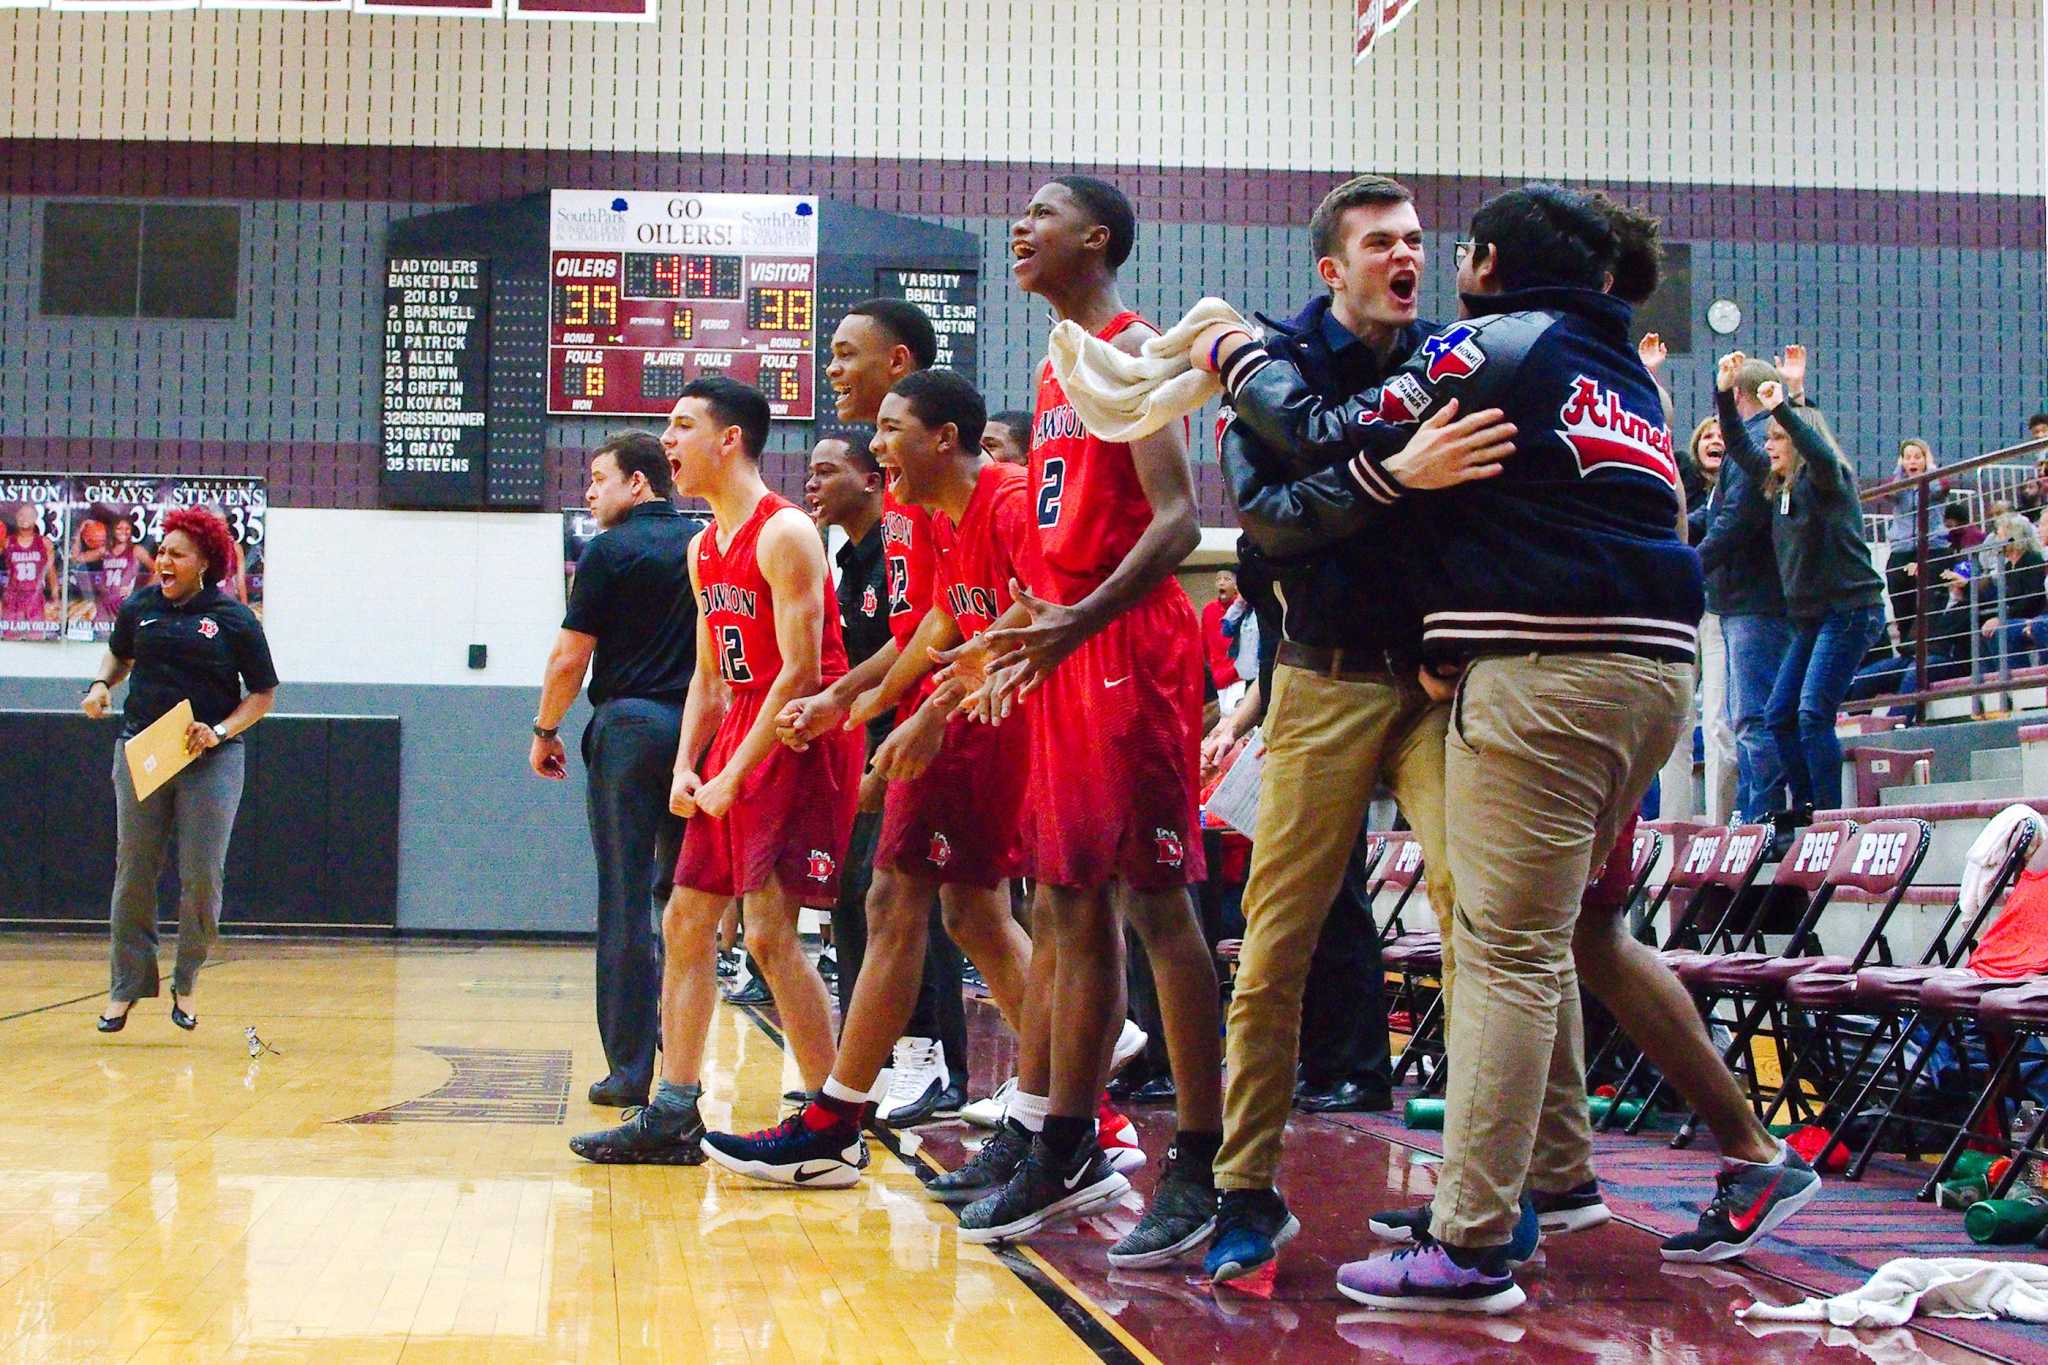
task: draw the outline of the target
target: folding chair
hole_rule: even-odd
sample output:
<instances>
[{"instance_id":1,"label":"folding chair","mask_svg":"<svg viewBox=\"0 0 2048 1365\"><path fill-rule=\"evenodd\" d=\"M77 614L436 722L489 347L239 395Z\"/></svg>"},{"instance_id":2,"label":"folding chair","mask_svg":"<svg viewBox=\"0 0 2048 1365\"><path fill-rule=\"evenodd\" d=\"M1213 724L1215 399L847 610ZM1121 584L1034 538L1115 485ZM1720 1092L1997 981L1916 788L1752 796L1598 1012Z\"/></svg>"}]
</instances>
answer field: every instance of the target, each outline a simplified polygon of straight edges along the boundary
<instances>
[{"instance_id":1,"label":"folding chair","mask_svg":"<svg viewBox=\"0 0 2048 1365\"><path fill-rule=\"evenodd\" d=\"M1873 1096L1892 1079L1885 1107L1843 1174L1851 1182L1859 1179L1903 1107L1908 1103L1935 1048L1924 1045L1908 1065L1909 1039L1924 1025L1961 1034L1960 1024L1973 1010L1952 1016L1931 1011L1922 1001L1929 984L1958 973L1974 978L1965 967L1982 934L1998 915L2030 852L2035 835L2028 825L1997 869L1975 914L1965 923L1959 894L1916 965L1864 967L1856 971L1811 970L1796 977L1785 988L1787 1006L1836 1022L1837 1027L1815 1026L1812 1045L1789 1053L1779 1094L1766 1107L1765 1118L1790 1107L1809 1070L1819 1071L1831 1054L1839 1059L1845 1029L1838 1025L1852 1017L1871 1020L1857 1055L1822 1075L1817 1121L1840 1133L1865 1112ZM1875 1067L1865 1073L1864 1063L1881 1046L1885 1051Z\"/></svg>"},{"instance_id":2,"label":"folding chair","mask_svg":"<svg viewBox=\"0 0 2048 1365\"><path fill-rule=\"evenodd\" d=\"M1640 938L1650 930L1651 919L1644 903L1650 876L1665 847L1667 835L1656 825L1646 823L1638 825L1634 835L1631 854L1631 872L1630 883L1624 906L1632 934Z\"/></svg>"},{"instance_id":3,"label":"folding chair","mask_svg":"<svg viewBox=\"0 0 2048 1365\"><path fill-rule=\"evenodd\" d=\"M1769 847L1769 832L1762 824L1731 827L1703 827L1690 834L1676 855L1664 886L1644 913L1647 924L1654 926L1658 913L1675 904L1673 925L1659 956L1676 973L1683 965L1708 960L1719 952L1732 951L1748 938L1736 935L1735 917L1760 871ZM1588 1065L1588 1076L1601 1074L1627 1044L1626 1035L1617 1030ZM1627 1097L1649 1065L1638 1053L1616 1085L1616 1101ZM1604 1132L1617 1121L1622 1109L1616 1102L1595 1126ZM1649 1110L1646 1104L1630 1127L1636 1129ZM1761 899L1752 906L1752 918L1761 913Z\"/></svg>"},{"instance_id":4,"label":"folding chair","mask_svg":"<svg viewBox=\"0 0 2048 1365\"><path fill-rule=\"evenodd\" d=\"M1783 952L1737 950L1680 976L1703 997L1710 1013L1716 999L1733 1004L1737 1015L1724 1060L1746 1077L1752 1103L1765 1114L1752 1043L1764 1036L1783 1047L1794 1038L1796 1012L1785 1007L1785 989L1794 978L1811 970L1853 973L1873 963L1892 965L1886 929L1911 883L1931 842L1932 828L1924 819L1880 820L1861 826L1850 820L1816 822L1802 830L1780 866L1773 886L1788 886L1806 893L1808 900ZM1852 957L1821 955L1819 931L1823 913L1844 893L1880 904L1879 912ZM1688 1145L1696 1130L1696 1115L1689 1115L1672 1140L1674 1148Z\"/></svg>"}]
</instances>

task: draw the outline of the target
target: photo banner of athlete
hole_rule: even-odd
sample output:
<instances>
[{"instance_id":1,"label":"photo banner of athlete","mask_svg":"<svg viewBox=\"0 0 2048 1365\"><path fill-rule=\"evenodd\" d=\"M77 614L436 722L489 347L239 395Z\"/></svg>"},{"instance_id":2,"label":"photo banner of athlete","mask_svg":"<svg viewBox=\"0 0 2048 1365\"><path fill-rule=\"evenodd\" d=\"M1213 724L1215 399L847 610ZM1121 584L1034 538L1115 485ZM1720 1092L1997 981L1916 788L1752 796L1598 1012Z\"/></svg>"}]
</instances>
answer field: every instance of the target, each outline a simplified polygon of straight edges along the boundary
<instances>
[{"instance_id":1,"label":"photo banner of athlete","mask_svg":"<svg viewBox=\"0 0 2048 1365\"><path fill-rule=\"evenodd\" d=\"M812 420L814 411L819 203L808 196L557 190L550 200L547 413L555 415L666 416L685 384L699 377L725 374L762 390L776 419Z\"/></svg>"},{"instance_id":2,"label":"photo banner of athlete","mask_svg":"<svg viewBox=\"0 0 2048 1365\"><path fill-rule=\"evenodd\" d=\"M1356 0L1354 35L1354 64L1364 61L1378 41L1393 30L1408 14L1420 4L1422 0Z\"/></svg>"},{"instance_id":3,"label":"photo banner of athlete","mask_svg":"<svg viewBox=\"0 0 2048 1365\"><path fill-rule=\"evenodd\" d=\"M204 506L222 515L241 555L238 571L221 588L262 616L268 497L261 477L25 474L0 476L0 516L7 529L0 564L5 570L5 593L0 595L0 637L9 640L106 640L121 602L150 578L165 516L177 507Z\"/></svg>"}]
</instances>

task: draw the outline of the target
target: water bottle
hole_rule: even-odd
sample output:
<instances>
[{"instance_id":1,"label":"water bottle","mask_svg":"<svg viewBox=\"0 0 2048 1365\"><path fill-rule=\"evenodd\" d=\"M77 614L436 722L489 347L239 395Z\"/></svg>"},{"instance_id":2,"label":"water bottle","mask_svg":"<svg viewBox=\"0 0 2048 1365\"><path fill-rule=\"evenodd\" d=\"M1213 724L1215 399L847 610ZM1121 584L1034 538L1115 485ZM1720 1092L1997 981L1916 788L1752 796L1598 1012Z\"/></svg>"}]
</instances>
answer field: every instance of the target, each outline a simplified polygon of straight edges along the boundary
<instances>
[{"instance_id":1,"label":"water bottle","mask_svg":"<svg viewBox=\"0 0 2048 1365\"><path fill-rule=\"evenodd\" d=\"M2036 1195L2025 1199L1987 1199L1974 1204L1965 1213L1965 1228L1972 1240L1980 1244L2009 1244L2031 1242L2048 1228L2048 1197Z\"/></svg>"}]
</instances>

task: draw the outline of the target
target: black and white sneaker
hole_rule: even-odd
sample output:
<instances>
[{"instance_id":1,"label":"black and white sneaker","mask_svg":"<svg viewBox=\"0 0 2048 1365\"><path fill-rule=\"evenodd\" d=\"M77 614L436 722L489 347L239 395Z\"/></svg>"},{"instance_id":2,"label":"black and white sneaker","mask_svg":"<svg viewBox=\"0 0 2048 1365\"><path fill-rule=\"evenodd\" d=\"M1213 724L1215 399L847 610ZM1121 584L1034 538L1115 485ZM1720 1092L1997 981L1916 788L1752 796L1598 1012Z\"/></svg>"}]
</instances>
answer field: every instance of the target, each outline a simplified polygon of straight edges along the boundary
<instances>
[{"instance_id":1,"label":"black and white sneaker","mask_svg":"<svg viewBox=\"0 0 2048 1365\"><path fill-rule=\"evenodd\" d=\"M615 1127L574 1136L568 1140L571 1151L589 1161L602 1164L646 1164L691 1166L703 1163L705 1156L701 1143L706 1132L695 1103L679 1113L648 1106L626 1110L624 1122Z\"/></svg>"},{"instance_id":2,"label":"black and white sneaker","mask_svg":"<svg viewBox=\"0 0 2048 1365\"><path fill-rule=\"evenodd\" d=\"M1817 1196L1822 1184L1820 1176L1796 1153L1781 1143L1781 1158L1774 1164L1728 1163L1716 1177L1716 1195L1703 1212L1694 1231L1673 1236L1662 1243L1662 1257L1668 1261L1694 1263L1715 1262L1739 1257Z\"/></svg>"},{"instance_id":3,"label":"black and white sneaker","mask_svg":"<svg viewBox=\"0 0 2048 1365\"><path fill-rule=\"evenodd\" d=\"M1217 1226L1218 1191L1190 1176L1174 1155L1169 1153L1152 1201L1138 1224L1108 1252L1108 1262L1115 1269L1147 1269L1166 1265L1207 1242Z\"/></svg>"},{"instance_id":4,"label":"black and white sneaker","mask_svg":"<svg viewBox=\"0 0 2048 1365\"><path fill-rule=\"evenodd\" d=\"M1119 1200L1130 1188L1128 1180L1114 1170L1092 1140L1068 1163L1057 1162L1040 1134L1006 1186L961 1211L960 1240L978 1244L1024 1239L1052 1224L1075 1218Z\"/></svg>"},{"instance_id":5,"label":"black and white sneaker","mask_svg":"<svg viewBox=\"0 0 2048 1365\"><path fill-rule=\"evenodd\" d=\"M950 1204L970 1204L1002 1189L1019 1168L1032 1142L1032 1135L1015 1121L1005 1120L983 1143L973 1158L958 1169L938 1175L925 1185L927 1193L940 1202Z\"/></svg>"},{"instance_id":6,"label":"black and white sneaker","mask_svg":"<svg viewBox=\"0 0 2048 1365\"><path fill-rule=\"evenodd\" d=\"M908 1127L924 1122L934 1115L941 1099L952 1083L941 1045L934 1039L905 1036L897 1041L892 1058L890 1087L878 1110L882 1122L892 1127Z\"/></svg>"},{"instance_id":7,"label":"black and white sneaker","mask_svg":"<svg viewBox=\"0 0 2048 1365\"><path fill-rule=\"evenodd\" d=\"M830 1189L853 1186L868 1163L866 1149L857 1122L840 1122L818 1105L808 1105L773 1127L744 1136L710 1132L701 1139L706 1157L725 1169L763 1182L797 1188Z\"/></svg>"},{"instance_id":8,"label":"black and white sneaker","mask_svg":"<svg viewBox=\"0 0 2048 1365\"><path fill-rule=\"evenodd\" d=\"M1568 1191L1554 1194L1537 1191L1531 1192L1530 1198L1535 1207L1541 1232L1552 1235L1583 1231L1608 1223L1612 1215L1602 1198L1598 1182L1594 1180Z\"/></svg>"}]
</instances>

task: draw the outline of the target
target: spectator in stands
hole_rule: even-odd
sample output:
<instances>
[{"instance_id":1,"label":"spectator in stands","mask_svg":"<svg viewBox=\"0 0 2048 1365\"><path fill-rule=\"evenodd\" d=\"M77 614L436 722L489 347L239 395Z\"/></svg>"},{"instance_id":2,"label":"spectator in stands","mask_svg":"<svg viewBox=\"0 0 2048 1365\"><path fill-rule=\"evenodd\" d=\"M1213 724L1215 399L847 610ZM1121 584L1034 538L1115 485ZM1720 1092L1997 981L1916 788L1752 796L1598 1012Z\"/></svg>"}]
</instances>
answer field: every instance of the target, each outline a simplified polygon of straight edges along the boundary
<instances>
[{"instance_id":1,"label":"spectator in stands","mask_svg":"<svg viewBox=\"0 0 2048 1365\"><path fill-rule=\"evenodd\" d=\"M2020 513L2007 513L1995 523L2000 562L1991 581L1981 584L1979 595L1980 632L1986 642L1984 666L1987 671L2000 667L2001 644L2013 667L2032 666L2036 650L2048 650L2048 589L2044 589L2044 561L2041 539L2033 523Z\"/></svg>"},{"instance_id":2,"label":"spectator in stands","mask_svg":"<svg viewBox=\"0 0 2048 1365\"><path fill-rule=\"evenodd\" d=\"M2015 510L2031 516L2038 515L2048 503L2048 457L2037 459L2033 476L2019 485L2015 491L2014 502Z\"/></svg>"},{"instance_id":3,"label":"spectator in stands","mask_svg":"<svg viewBox=\"0 0 2048 1365\"><path fill-rule=\"evenodd\" d=\"M1930 573L1939 583L1939 591L1928 593L1927 634L1928 685L1954 680L1968 675L1971 626L1969 587L1973 560L1964 556L1950 558L1938 568L1931 562ZM1867 662L1859 668L1847 694L1848 701L1867 700L1891 694L1910 694L1922 690L1917 669L1917 649L1909 649ZM1890 708L1889 714L1918 721L1922 715L1921 706Z\"/></svg>"},{"instance_id":4,"label":"spectator in stands","mask_svg":"<svg viewBox=\"0 0 2048 1365\"><path fill-rule=\"evenodd\" d=\"M2048 439L2048 412L2040 412L2030 417L2027 422L2028 440L2032 441Z\"/></svg>"},{"instance_id":5,"label":"spectator in stands","mask_svg":"<svg viewBox=\"0 0 2048 1365\"><path fill-rule=\"evenodd\" d=\"M1951 559L1966 555L1982 544L1986 537L1983 529L1975 524L1967 502L1960 498L1951 498L1942 509L1942 521Z\"/></svg>"},{"instance_id":6,"label":"spectator in stands","mask_svg":"<svg viewBox=\"0 0 2048 1365\"><path fill-rule=\"evenodd\" d=\"M1901 647L1911 639L1919 611L1918 561L1924 557L1932 567L1947 548L1947 534L1937 510L1946 485L1938 479L1924 484L1900 490L1890 499L1888 509L1891 515L1886 581ZM1930 446L1920 438L1909 438L1900 444L1894 479L1916 478L1938 468ZM1924 541L1920 531L1922 506L1927 519Z\"/></svg>"},{"instance_id":7,"label":"spectator in stands","mask_svg":"<svg viewBox=\"0 0 2048 1365\"><path fill-rule=\"evenodd\" d=\"M1772 543L1794 633L1769 700L1768 718L1797 812L1841 806L1841 748L1835 730L1837 712L1867 651L1883 631L1883 584L1864 541L1854 472L1818 410L1793 401L1804 397L1806 358L1803 347L1788 346L1780 367L1785 381L1770 380L1758 386L1758 403L1771 415L1762 453L1741 426L1733 394L1746 359L1738 352L1722 358L1718 372L1720 421L1728 434L1727 459L1753 477L1768 509Z\"/></svg>"},{"instance_id":8,"label":"spectator in stands","mask_svg":"<svg viewBox=\"0 0 2048 1365\"><path fill-rule=\"evenodd\" d=\"M1728 704L1728 657L1720 616L1710 609L1702 618L1699 636L1701 673L1700 724L1705 766L1705 799L1709 820L1718 826L1726 823L1736 808L1738 764L1735 735L1730 722ZM1709 416L1697 424L1688 443L1694 480L1688 488L1688 542L1696 546L1706 537L1712 497L1724 463L1725 442L1717 419Z\"/></svg>"},{"instance_id":9,"label":"spectator in stands","mask_svg":"<svg viewBox=\"0 0 2048 1365\"><path fill-rule=\"evenodd\" d=\"M1719 618L1726 654L1726 708L1735 740L1738 770L1736 808L1747 819L1754 819L1783 806L1784 771L1765 719L1766 707L1793 634L1771 540L1771 516L1749 473L1739 465L1723 464L1709 497L1705 533L1696 541L1704 569L1707 611ZM1740 426L1747 446L1760 449L1768 419L1756 396L1761 383L1783 379L1767 361L1746 360L1732 387L1733 417L1724 416L1717 422L1724 441L1733 442Z\"/></svg>"},{"instance_id":10,"label":"spectator in stands","mask_svg":"<svg viewBox=\"0 0 2048 1365\"><path fill-rule=\"evenodd\" d=\"M1023 411L1006 411L989 415L984 431L981 448L992 458L1000 462L1021 465L1027 464L1031 437L1031 414Z\"/></svg>"}]
</instances>

